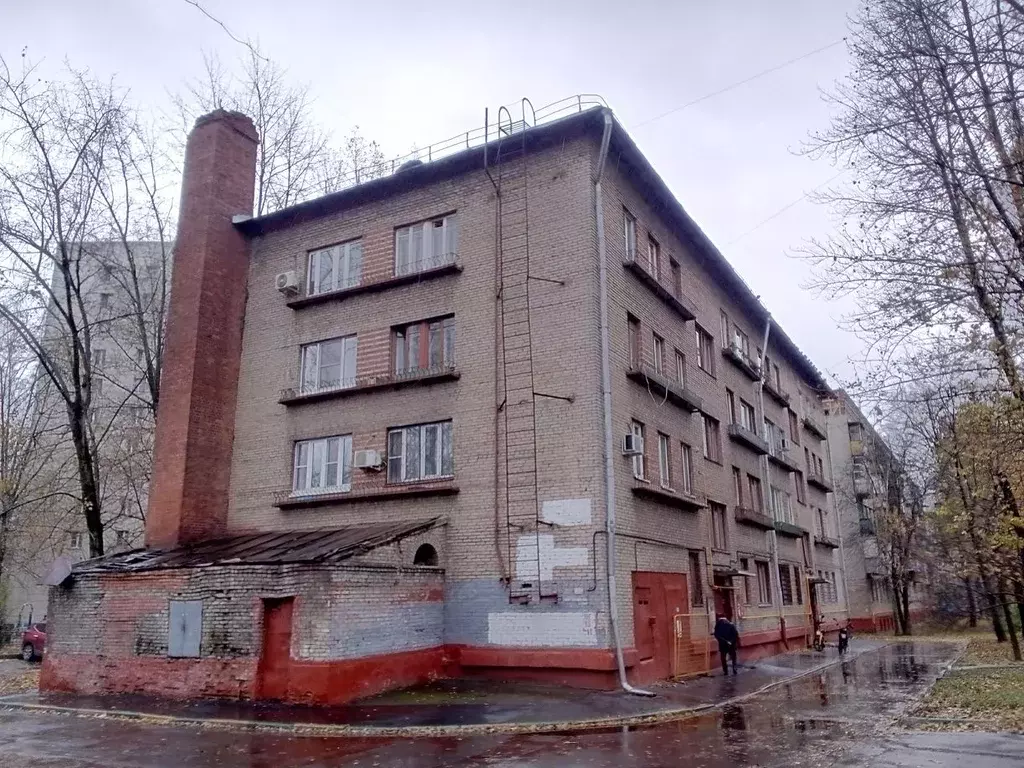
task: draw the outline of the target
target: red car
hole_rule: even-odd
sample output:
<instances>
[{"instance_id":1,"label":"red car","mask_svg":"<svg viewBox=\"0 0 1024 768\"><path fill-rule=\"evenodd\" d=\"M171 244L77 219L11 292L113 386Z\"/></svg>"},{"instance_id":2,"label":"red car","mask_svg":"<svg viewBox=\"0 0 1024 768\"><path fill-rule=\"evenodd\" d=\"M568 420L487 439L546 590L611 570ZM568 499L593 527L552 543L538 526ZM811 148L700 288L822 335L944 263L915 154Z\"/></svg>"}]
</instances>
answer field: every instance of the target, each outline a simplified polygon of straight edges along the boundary
<instances>
[{"instance_id":1,"label":"red car","mask_svg":"<svg viewBox=\"0 0 1024 768\"><path fill-rule=\"evenodd\" d=\"M28 662L40 659L45 652L46 636L46 623L36 623L28 627L22 634L22 643L21 658Z\"/></svg>"}]
</instances>

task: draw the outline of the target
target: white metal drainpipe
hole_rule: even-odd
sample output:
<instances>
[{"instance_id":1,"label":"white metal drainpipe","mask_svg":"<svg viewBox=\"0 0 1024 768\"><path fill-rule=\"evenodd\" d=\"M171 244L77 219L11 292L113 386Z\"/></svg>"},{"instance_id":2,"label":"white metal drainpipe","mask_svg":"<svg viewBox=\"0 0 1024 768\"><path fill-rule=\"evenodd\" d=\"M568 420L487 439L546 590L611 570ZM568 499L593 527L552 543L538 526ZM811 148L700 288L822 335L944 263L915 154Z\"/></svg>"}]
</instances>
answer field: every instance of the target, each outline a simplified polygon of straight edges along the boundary
<instances>
[{"instance_id":1,"label":"white metal drainpipe","mask_svg":"<svg viewBox=\"0 0 1024 768\"><path fill-rule=\"evenodd\" d=\"M609 149L613 118L607 108L604 112L604 128L597 165L594 176L595 206L599 268L601 362L602 393L603 397L606 523L606 584L608 595L609 625L614 647L620 686L627 693L644 696L655 696L652 692L633 687L627 679L619 629L615 573L616 565L616 538L613 422L611 396L611 380L609 326L609 310L607 284L607 261L602 194L602 176Z\"/></svg>"}]
</instances>

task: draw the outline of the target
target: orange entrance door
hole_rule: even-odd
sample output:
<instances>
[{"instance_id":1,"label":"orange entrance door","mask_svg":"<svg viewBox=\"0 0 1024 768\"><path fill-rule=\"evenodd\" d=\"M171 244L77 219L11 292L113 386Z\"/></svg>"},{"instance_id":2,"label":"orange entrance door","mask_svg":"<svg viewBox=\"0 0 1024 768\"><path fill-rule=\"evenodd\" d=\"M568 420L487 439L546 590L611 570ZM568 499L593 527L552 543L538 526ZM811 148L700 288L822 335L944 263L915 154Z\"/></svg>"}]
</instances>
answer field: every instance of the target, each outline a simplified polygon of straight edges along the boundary
<instances>
[{"instance_id":1,"label":"orange entrance door","mask_svg":"<svg viewBox=\"0 0 1024 768\"><path fill-rule=\"evenodd\" d=\"M266 699L283 700L287 698L291 657L292 621L294 598L264 600L264 614L262 648L258 670L258 697Z\"/></svg>"}]
</instances>

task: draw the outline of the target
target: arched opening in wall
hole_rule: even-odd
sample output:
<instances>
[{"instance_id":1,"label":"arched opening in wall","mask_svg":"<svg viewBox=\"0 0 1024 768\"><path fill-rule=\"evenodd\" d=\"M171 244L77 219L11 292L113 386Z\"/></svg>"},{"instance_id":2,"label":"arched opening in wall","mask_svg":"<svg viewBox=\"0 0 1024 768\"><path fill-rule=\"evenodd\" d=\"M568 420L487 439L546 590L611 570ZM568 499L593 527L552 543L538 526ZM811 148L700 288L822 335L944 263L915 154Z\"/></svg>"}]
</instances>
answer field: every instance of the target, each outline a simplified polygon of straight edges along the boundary
<instances>
[{"instance_id":1,"label":"arched opening in wall","mask_svg":"<svg viewBox=\"0 0 1024 768\"><path fill-rule=\"evenodd\" d=\"M418 547L415 553L413 564L420 566L438 566L438 557L436 549L430 543L424 543Z\"/></svg>"}]
</instances>

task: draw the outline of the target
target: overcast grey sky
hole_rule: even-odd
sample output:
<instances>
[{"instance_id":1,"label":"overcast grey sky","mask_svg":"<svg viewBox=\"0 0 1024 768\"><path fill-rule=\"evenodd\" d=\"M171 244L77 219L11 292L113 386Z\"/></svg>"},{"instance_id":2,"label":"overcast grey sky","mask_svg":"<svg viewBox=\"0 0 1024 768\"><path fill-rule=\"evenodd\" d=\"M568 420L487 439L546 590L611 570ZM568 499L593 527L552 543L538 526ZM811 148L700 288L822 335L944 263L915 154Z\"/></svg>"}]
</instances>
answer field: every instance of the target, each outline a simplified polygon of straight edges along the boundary
<instances>
[{"instance_id":1,"label":"overcast grey sky","mask_svg":"<svg viewBox=\"0 0 1024 768\"><path fill-rule=\"evenodd\" d=\"M616 1L605 0L496 3L442 0L350 3L339 0L201 0L203 6L240 37L258 40L267 54L287 67L294 79L311 84L320 121L342 135L356 124L391 157L483 124L483 109L529 97L537 107L575 93L602 94L683 204L802 348L826 374L851 375L847 358L861 355L861 342L836 326L843 310L801 289L809 275L809 265L789 255L809 238L827 236L833 225L829 211L804 199L780 214L781 209L835 176L839 168L795 154L810 131L828 125L829 109L820 94L848 72L846 49L840 44L762 78L652 122L645 122L671 109L844 37L855 0L736 0ZM63 59L130 88L134 101L152 110L167 108L167 94L202 72L204 51L217 53L226 65L243 51L217 26L184 0L0 0L0 53L12 63L26 47L30 57L56 67Z\"/></svg>"}]
</instances>

